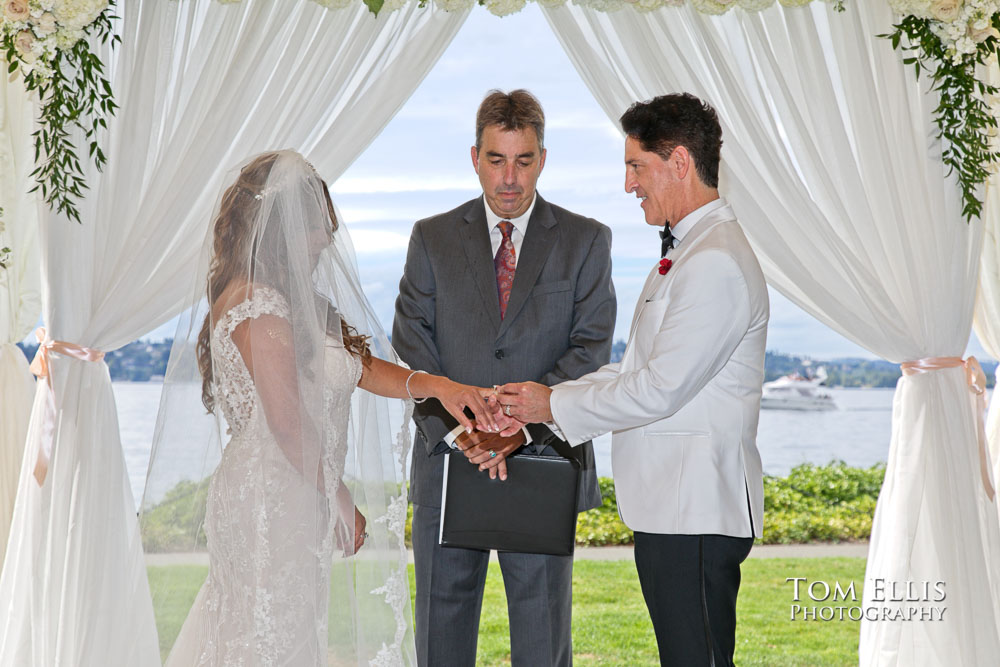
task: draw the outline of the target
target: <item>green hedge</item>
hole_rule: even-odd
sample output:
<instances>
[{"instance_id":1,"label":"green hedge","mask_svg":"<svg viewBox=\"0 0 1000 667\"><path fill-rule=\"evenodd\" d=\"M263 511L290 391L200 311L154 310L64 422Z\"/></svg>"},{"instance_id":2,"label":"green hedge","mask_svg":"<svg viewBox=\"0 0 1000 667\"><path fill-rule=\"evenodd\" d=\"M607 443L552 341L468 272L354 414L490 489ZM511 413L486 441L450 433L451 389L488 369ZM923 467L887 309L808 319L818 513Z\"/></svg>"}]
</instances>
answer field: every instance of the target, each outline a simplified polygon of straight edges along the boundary
<instances>
[{"instance_id":1,"label":"green hedge","mask_svg":"<svg viewBox=\"0 0 1000 667\"><path fill-rule=\"evenodd\" d=\"M182 481L166 493L162 501L142 516L141 527L144 549L148 552L166 552L200 550L206 548L206 539L203 527L205 514L208 484L189 481Z\"/></svg>"},{"instance_id":2,"label":"green hedge","mask_svg":"<svg viewBox=\"0 0 1000 667\"><path fill-rule=\"evenodd\" d=\"M885 472L884 463L867 468L851 468L840 461L823 466L804 464L796 466L786 478L764 477L765 509L763 543L798 543L814 541L840 541L867 540L870 536L876 502Z\"/></svg>"},{"instance_id":3,"label":"green hedge","mask_svg":"<svg viewBox=\"0 0 1000 667\"><path fill-rule=\"evenodd\" d=\"M763 544L802 543L816 541L853 541L869 539L876 500L884 477L885 467L881 464L866 468L852 468L840 461L823 466L804 464L795 467L787 477L764 476L765 510ZM577 545L596 546L632 543L632 534L618 516L613 483L609 478L599 478L604 502L602 506L579 515L577 526Z\"/></svg>"},{"instance_id":4,"label":"green hedge","mask_svg":"<svg viewBox=\"0 0 1000 667\"><path fill-rule=\"evenodd\" d=\"M867 468L852 468L840 461L821 466L804 464L795 467L787 477L764 476L765 511L763 544L781 544L820 541L832 542L865 540L869 538L876 501L885 473L884 463ZM168 493L162 504L147 515L143 523L144 542L148 551L187 550L195 541L203 547L205 534L200 529L204 516L204 487L185 482ZM577 545L596 546L631 544L634 537L618 516L614 486L611 478L599 478L603 506L579 514L577 524ZM409 546L412 506L408 511L405 540Z\"/></svg>"}]
</instances>

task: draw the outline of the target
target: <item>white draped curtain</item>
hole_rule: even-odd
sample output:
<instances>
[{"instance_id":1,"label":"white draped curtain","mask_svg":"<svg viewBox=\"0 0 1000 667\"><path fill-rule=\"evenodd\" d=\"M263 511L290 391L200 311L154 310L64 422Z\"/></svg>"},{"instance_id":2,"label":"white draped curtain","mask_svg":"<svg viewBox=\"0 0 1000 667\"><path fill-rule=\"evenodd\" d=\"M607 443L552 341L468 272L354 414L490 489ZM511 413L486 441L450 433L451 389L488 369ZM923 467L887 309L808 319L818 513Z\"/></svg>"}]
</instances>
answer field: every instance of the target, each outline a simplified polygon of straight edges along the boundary
<instances>
[{"instance_id":1,"label":"white draped curtain","mask_svg":"<svg viewBox=\"0 0 1000 667\"><path fill-rule=\"evenodd\" d=\"M983 228L982 221L966 222L961 216L958 186L942 164L930 114L938 101L886 41L875 35L888 32L894 20L887 2L850 2L842 15L821 2L802 8L773 7L758 13L734 10L721 17L701 15L688 6L643 13L624 11L605 14L575 6L544 10L548 21L593 94L614 121L634 101L685 90L711 102L719 112L724 134L722 185L758 255L769 283L817 319L879 356L896 363L963 354L971 329ZM995 572L1000 550L996 512L982 479L972 395L961 366L903 378L897 386L886 475L875 516L866 575L864 605L882 613L874 582L945 582L947 612L941 622L861 621L861 665L993 664L1000 650Z\"/></svg>"},{"instance_id":2,"label":"white draped curtain","mask_svg":"<svg viewBox=\"0 0 1000 667\"><path fill-rule=\"evenodd\" d=\"M985 228L980 267L979 287L974 316L974 330L985 351L994 358L1000 360L1000 177L994 175L985 191L986 196L983 219ZM993 389L986 426L990 449L994 480L1000 480L1000 393ZM992 85L1000 85L1000 68L994 59L988 70Z\"/></svg>"},{"instance_id":3,"label":"white draped curtain","mask_svg":"<svg viewBox=\"0 0 1000 667\"><path fill-rule=\"evenodd\" d=\"M994 176L988 189L984 212L984 223L985 227L979 279L979 291L975 308L974 327L977 336L986 352L996 359L1000 359L1000 188L1000 179ZM999 393L994 387L986 425L994 480L1000 480L1000 406Z\"/></svg>"},{"instance_id":4,"label":"white draped curtain","mask_svg":"<svg viewBox=\"0 0 1000 667\"><path fill-rule=\"evenodd\" d=\"M271 148L295 148L304 154L330 183L340 176L399 109L447 46L467 15L410 6L375 19L361 3L333 12L307 0L257 1L226 5L208 0L136 0L118 5L122 43L107 59L120 110L104 140L109 158L104 173L89 172L90 195L81 205L82 225L48 214L41 226L44 318L51 338L105 351L120 347L177 314L183 308L224 172L244 157ZM7 559L0 582L0 665L153 665L160 660L133 498L126 475L111 384L106 365L53 355L51 366L52 392L40 381L26 446ZM55 424L49 473L40 487L31 474L43 437L46 402L54 399Z\"/></svg>"},{"instance_id":5,"label":"white draped curtain","mask_svg":"<svg viewBox=\"0 0 1000 667\"><path fill-rule=\"evenodd\" d=\"M32 184L30 174L34 167L32 139L33 108L20 78L0 77L0 210L0 248L11 248L6 269L0 267L0 568L4 560L34 390L34 382L24 355L15 344L31 332L41 313L38 229L39 203L37 195L29 192Z\"/></svg>"}]
</instances>

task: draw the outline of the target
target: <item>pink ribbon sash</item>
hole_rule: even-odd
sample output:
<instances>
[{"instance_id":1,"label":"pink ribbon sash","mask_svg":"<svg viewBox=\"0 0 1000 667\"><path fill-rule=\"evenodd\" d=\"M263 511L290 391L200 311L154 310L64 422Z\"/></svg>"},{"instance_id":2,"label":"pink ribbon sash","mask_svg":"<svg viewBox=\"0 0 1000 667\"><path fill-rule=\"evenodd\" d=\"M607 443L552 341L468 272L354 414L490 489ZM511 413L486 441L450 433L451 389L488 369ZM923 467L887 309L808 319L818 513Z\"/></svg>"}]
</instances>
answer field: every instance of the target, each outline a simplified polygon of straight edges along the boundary
<instances>
[{"instance_id":1,"label":"pink ribbon sash","mask_svg":"<svg viewBox=\"0 0 1000 667\"><path fill-rule=\"evenodd\" d=\"M39 327L35 332L39 345L35 356L30 365L30 370L35 376L45 379L48 390L47 398L42 419L42 432L37 459L33 474L39 486L43 485L46 476L53 446L56 415L53 386L49 370L49 354L54 353L84 361L97 362L104 358L103 351L49 338L44 327Z\"/></svg>"},{"instance_id":2,"label":"pink ribbon sash","mask_svg":"<svg viewBox=\"0 0 1000 667\"><path fill-rule=\"evenodd\" d=\"M905 362L900 365L903 375L908 376L935 371L947 368L964 367L966 372L966 379L971 391L975 396L975 410L977 421L981 478L985 492L990 500L994 500L994 489L991 481L984 413L986 412L986 376L978 361L973 355L967 359L963 360L959 357L939 357L927 358L909 362Z\"/></svg>"}]
</instances>

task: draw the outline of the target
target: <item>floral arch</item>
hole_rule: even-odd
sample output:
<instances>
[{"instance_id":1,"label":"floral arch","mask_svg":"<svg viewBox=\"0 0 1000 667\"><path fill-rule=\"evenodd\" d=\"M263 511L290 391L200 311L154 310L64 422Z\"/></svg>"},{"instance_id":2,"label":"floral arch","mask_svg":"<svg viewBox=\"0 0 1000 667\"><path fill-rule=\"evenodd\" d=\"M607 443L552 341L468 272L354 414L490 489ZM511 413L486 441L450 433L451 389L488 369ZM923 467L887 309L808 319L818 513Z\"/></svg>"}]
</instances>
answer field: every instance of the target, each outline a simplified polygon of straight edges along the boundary
<instances>
[{"instance_id":1,"label":"floral arch","mask_svg":"<svg viewBox=\"0 0 1000 667\"><path fill-rule=\"evenodd\" d=\"M628 102L668 90L688 90L716 101L727 136L740 138L725 157L724 178L771 284L818 319L884 358L899 363L961 354L974 317L986 348L1000 351L996 188L983 187L997 160L997 53L1000 4L996 0L774 1L762 0L540 1L547 19L602 108L614 118ZM323 173L336 178L382 128L429 70L473 7L470 0L431 2L239 2L134 0L115 6L99 0L5 0L2 32L9 66L5 108L11 131L2 179L6 223L0 242L12 251L0 281L18 304L40 290L49 337L97 350L113 350L176 315L185 304L176 285L198 258L192 239L219 186L209 164L230 163L267 145L298 145ZM0 663L15 662L26 645L48 664L155 664L152 608L128 490L109 381L100 363L54 356L48 381L39 383L24 461L47 457L50 472L41 486L21 461L9 549L0 578L0 597L32 610L17 623L0 614ZM876 664L889 653L908 665L914 646L931 645L967 664L987 663L1000 649L1000 584L993 573L1000 545L996 508L986 455L964 369L954 367L905 378L899 386L889 464L872 539L867 578L955 580L954 622L931 627L862 626L861 663ZM26 423L26 406L6 399L25 391L24 361L2 356L4 424ZM6 312L9 344L37 319L27 308ZM323 98L279 114L270 99L298 100L299 90L323 91ZM50 208L37 220L27 192L34 178ZM525 0L485 0L486 9L501 16L521 8ZM661 45L669 57L652 57L620 46L633 41ZM95 580L108 614L83 612ZM47 440L36 427L50 416L58 427ZM328 68L297 68L303 60L328 62ZM40 259L24 252L40 236ZM33 139L31 117L37 107L40 121ZM40 263L42 288L29 277ZM295 86L275 72L296 72ZM20 449L17 434L0 433Z\"/></svg>"}]
</instances>

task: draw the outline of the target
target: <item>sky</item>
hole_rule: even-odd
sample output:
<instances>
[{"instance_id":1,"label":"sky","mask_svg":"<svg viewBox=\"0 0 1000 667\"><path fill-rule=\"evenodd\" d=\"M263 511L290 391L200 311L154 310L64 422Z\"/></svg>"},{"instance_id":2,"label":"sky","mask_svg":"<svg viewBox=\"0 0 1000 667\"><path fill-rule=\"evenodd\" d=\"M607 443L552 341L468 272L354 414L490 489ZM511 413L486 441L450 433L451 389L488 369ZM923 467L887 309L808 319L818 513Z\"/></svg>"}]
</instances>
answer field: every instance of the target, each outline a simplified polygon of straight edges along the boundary
<instances>
[{"instance_id":1,"label":"sky","mask_svg":"<svg viewBox=\"0 0 1000 667\"><path fill-rule=\"evenodd\" d=\"M626 338L635 302L650 267L659 260L658 229L646 224L636 196L624 192L623 136L593 98L562 49L535 2L520 12L502 19L476 7L447 50L394 119L331 189L355 245L364 290L388 332L391 328L393 310L411 228L416 220L451 209L482 193L470 159L476 109L489 89L528 88L540 101L546 113L545 145L548 155L537 189L547 200L607 224L613 230L613 278L619 303L615 340ZM814 319L772 289L768 350L823 359L875 356ZM173 322L146 336L154 340L174 335ZM973 338L969 352L987 358Z\"/></svg>"}]
</instances>

